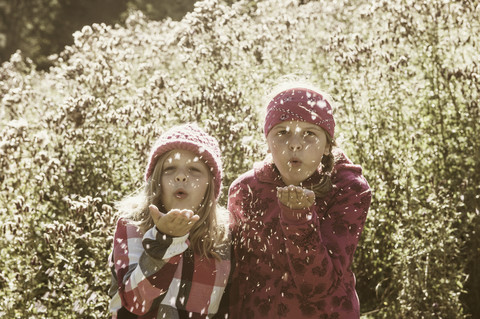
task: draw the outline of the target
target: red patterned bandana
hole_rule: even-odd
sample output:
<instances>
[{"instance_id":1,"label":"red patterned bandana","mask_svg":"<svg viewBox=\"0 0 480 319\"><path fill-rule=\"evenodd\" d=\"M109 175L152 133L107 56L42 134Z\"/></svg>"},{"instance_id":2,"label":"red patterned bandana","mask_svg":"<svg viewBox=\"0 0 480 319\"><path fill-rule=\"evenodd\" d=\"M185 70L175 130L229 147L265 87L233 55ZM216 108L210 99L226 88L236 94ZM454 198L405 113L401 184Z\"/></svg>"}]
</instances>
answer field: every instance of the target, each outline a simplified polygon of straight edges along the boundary
<instances>
[{"instance_id":1,"label":"red patterned bandana","mask_svg":"<svg viewBox=\"0 0 480 319\"><path fill-rule=\"evenodd\" d=\"M335 122L333 116L332 108L329 102L321 95L313 90L302 88L294 88L283 91L274 97L268 105L265 119L264 132L266 137L270 130L276 125L285 121L300 121L312 123L321 127L333 138L334 134Z\"/></svg>"}]
</instances>

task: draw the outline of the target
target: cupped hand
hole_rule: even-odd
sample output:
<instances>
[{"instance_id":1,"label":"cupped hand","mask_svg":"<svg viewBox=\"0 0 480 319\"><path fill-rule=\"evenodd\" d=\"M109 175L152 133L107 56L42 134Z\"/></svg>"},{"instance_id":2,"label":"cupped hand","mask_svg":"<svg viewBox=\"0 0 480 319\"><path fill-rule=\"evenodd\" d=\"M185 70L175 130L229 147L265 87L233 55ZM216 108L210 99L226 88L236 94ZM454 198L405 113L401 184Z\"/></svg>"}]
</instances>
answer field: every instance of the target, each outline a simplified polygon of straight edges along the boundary
<instances>
[{"instance_id":1,"label":"cupped hand","mask_svg":"<svg viewBox=\"0 0 480 319\"><path fill-rule=\"evenodd\" d=\"M310 207L314 204L315 200L315 195L313 191L304 188L299 186L289 185L290 186L281 187L277 188L277 196L280 202L291 209L302 209Z\"/></svg>"},{"instance_id":2,"label":"cupped hand","mask_svg":"<svg viewBox=\"0 0 480 319\"><path fill-rule=\"evenodd\" d=\"M200 218L197 214L190 210L184 209L182 210L178 209L174 209L170 210L167 214L160 212L158 208L154 205L150 205L149 210L155 225L159 231L163 233L174 237L178 237L183 236L189 232L194 225Z\"/></svg>"}]
</instances>

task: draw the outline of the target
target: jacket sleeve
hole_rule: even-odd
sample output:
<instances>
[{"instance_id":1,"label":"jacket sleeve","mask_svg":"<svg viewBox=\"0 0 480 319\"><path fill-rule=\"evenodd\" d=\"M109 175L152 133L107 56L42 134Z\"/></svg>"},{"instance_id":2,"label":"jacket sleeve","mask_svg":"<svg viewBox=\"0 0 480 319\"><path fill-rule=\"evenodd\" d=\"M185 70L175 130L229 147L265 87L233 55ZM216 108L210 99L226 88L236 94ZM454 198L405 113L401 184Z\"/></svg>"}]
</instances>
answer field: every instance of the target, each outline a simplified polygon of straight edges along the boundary
<instances>
[{"instance_id":1,"label":"jacket sleeve","mask_svg":"<svg viewBox=\"0 0 480 319\"><path fill-rule=\"evenodd\" d=\"M247 183L238 182L238 180L233 183L229 189L228 202L228 209L230 213L230 217L231 239L232 243L231 266L232 266L230 279L226 289L228 298L229 315L233 318L237 318L238 315L242 313L241 305L241 301L243 298L243 292L239 291L240 283L245 278L240 278L236 270L237 266L236 262L239 258L237 255L237 247L241 245L242 238L240 226L244 219L244 205L250 203L251 194L251 190Z\"/></svg>"},{"instance_id":2,"label":"jacket sleeve","mask_svg":"<svg viewBox=\"0 0 480 319\"><path fill-rule=\"evenodd\" d=\"M317 216L318 204L303 210L292 210L281 204L281 225L286 239L285 243L289 268L296 286L303 294L321 297L331 293L345 280L344 275L351 264L366 218L371 199L371 192L367 182L361 175L347 176L346 182L339 184L334 196L325 203L327 211L321 216ZM311 216L301 220L292 217L296 215Z\"/></svg>"},{"instance_id":3,"label":"jacket sleeve","mask_svg":"<svg viewBox=\"0 0 480 319\"><path fill-rule=\"evenodd\" d=\"M227 207L231 217L230 223L231 227L238 226L240 222L244 219L244 205L251 202L252 192L248 183L240 182L238 180L232 184L229 190L228 199L228 203ZM232 232L232 235L235 235L235 232Z\"/></svg>"},{"instance_id":4,"label":"jacket sleeve","mask_svg":"<svg viewBox=\"0 0 480 319\"><path fill-rule=\"evenodd\" d=\"M155 300L162 297L168 289L181 259L182 254L188 247L187 242L188 234L182 237L171 237L158 232L154 226L144 234L139 231L138 227L129 223L125 220L119 219L114 237L113 254L114 271L118 284L118 292L123 307L133 314L140 315L147 313Z\"/></svg>"}]
</instances>

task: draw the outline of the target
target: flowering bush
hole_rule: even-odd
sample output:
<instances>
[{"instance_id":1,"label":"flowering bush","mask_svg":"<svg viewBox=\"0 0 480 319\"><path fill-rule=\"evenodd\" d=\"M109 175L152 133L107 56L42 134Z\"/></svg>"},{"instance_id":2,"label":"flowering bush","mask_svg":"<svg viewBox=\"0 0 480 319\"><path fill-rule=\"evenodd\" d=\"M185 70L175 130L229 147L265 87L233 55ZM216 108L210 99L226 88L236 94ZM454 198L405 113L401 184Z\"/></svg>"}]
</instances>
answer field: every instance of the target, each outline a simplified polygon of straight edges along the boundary
<instances>
[{"instance_id":1,"label":"flowering bush","mask_svg":"<svg viewBox=\"0 0 480 319\"><path fill-rule=\"evenodd\" d=\"M288 0L242 1L226 6L213 0L197 1L195 9L182 20L149 21L139 11L130 15L123 26L91 25L74 34L75 43L53 58L55 65L46 72L36 71L34 64L17 52L0 69L0 170L0 256L0 314L6 318L24 317L53 318L107 318L109 275L107 263L116 218L113 203L141 186L148 152L154 139L169 126L186 121L198 121L221 142L226 176L221 203L226 204L226 191L231 182L265 155L261 124L262 95L284 74L302 75L331 93L337 102L336 114L340 143L354 162L361 164L373 191L373 202L354 264L364 318L462 318L479 312L480 164L478 57L479 35L478 8L471 2L433 0L420 3L398 0L371 3L367 1L304 1Z\"/></svg>"}]
</instances>

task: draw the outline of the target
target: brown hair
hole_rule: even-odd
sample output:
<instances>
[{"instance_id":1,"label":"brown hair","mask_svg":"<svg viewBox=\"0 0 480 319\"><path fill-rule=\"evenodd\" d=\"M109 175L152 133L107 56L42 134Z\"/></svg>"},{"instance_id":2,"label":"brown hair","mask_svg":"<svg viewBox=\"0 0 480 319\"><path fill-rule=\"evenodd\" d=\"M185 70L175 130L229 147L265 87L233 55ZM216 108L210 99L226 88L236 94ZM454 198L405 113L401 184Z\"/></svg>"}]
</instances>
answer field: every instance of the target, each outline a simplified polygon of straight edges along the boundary
<instances>
[{"instance_id":1,"label":"brown hair","mask_svg":"<svg viewBox=\"0 0 480 319\"><path fill-rule=\"evenodd\" d=\"M329 154L323 156L321 163L322 169L322 174L321 172L322 177L318 183L311 186L311 190L313 190L316 198L321 198L325 196L332 188L331 173L335 164L335 157L333 149L337 147L336 141L324 130L327 138L327 144L329 148Z\"/></svg>"},{"instance_id":2,"label":"brown hair","mask_svg":"<svg viewBox=\"0 0 480 319\"><path fill-rule=\"evenodd\" d=\"M323 156L321 163L322 170L321 174L322 176L319 182L311 186L310 189L314 191L316 198L322 198L332 189L333 185L331 179L331 173L335 164L336 160L334 149L338 148L335 140L325 129L321 128L325 132L327 139L327 144L329 148L329 154ZM263 111L265 114L268 105L273 97L284 90L296 87L310 89L322 95L332 107L336 107L331 95L321 90L312 83L304 79L300 79L294 75L288 75L281 78L279 83L278 83L271 89L269 95L264 96L263 105L264 103Z\"/></svg>"}]
</instances>

